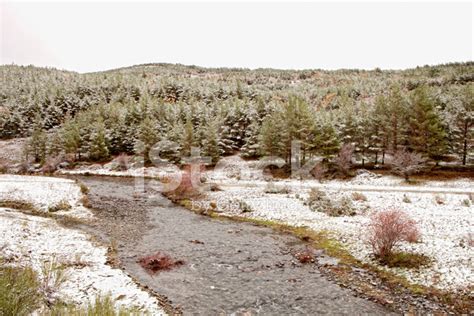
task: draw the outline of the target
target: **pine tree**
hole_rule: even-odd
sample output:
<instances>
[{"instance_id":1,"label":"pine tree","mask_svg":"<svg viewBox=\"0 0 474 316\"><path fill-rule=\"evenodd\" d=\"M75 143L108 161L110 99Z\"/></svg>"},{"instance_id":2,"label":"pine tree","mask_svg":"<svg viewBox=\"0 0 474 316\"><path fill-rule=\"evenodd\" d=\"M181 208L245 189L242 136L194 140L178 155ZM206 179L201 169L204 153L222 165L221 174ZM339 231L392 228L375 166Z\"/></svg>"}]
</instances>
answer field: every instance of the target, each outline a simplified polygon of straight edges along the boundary
<instances>
[{"instance_id":1,"label":"pine tree","mask_svg":"<svg viewBox=\"0 0 474 316\"><path fill-rule=\"evenodd\" d=\"M157 143L158 139L158 135L156 125L156 121L146 117L139 126L138 131L137 140L135 146L135 152L142 155L145 159L148 163L150 160L149 154L152 147Z\"/></svg>"},{"instance_id":2,"label":"pine tree","mask_svg":"<svg viewBox=\"0 0 474 316\"><path fill-rule=\"evenodd\" d=\"M460 156L463 165L466 165L468 156L472 149L474 142L474 84L467 84L462 90L457 93L457 98L448 104L447 113L450 132L450 143L453 147L453 151Z\"/></svg>"},{"instance_id":3,"label":"pine tree","mask_svg":"<svg viewBox=\"0 0 474 316\"><path fill-rule=\"evenodd\" d=\"M37 123L33 130L32 134L30 138L26 144L25 152L26 156L26 160L28 160L28 157L33 156L34 162L39 163L44 163L46 157L47 149L47 136L44 130L40 128Z\"/></svg>"},{"instance_id":4,"label":"pine tree","mask_svg":"<svg viewBox=\"0 0 474 316\"><path fill-rule=\"evenodd\" d=\"M403 135L406 131L405 129L404 122L406 120L407 110L407 102L403 96L399 87L394 85L391 90L388 100L387 108L388 130L390 145L390 149L393 151L397 151L400 144L404 142Z\"/></svg>"},{"instance_id":5,"label":"pine tree","mask_svg":"<svg viewBox=\"0 0 474 316\"><path fill-rule=\"evenodd\" d=\"M333 125L328 122L318 122L315 128L315 136L310 150L318 154L319 154L328 159L333 157L338 154L340 148L340 144L337 135L336 131Z\"/></svg>"},{"instance_id":6,"label":"pine tree","mask_svg":"<svg viewBox=\"0 0 474 316\"><path fill-rule=\"evenodd\" d=\"M262 155L271 156L279 156L283 155L286 151L286 145L282 139L283 124L280 120L279 121L280 117L276 115L269 115L263 122L260 131L259 139Z\"/></svg>"},{"instance_id":7,"label":"pine tree","mask_svg":"<svg viewBox=\"0 0 474 316\"><path fill-rule=\"evenodd\" d=\"M181 145L181 154L186 157L190 156L191 154L191 147L195 146L196 142L194 133L194 129L192 121L190 116L188 116L185 123L183 132L180 143Z\"/></svg>"},{"instance_id":8,"label":"pine tree","mask_svg":"<svg viewBox=\"0 0 474 316\"><path fill-rule=\"evenodd\" d=\"M75 158L77 158L77 155L80 154L79 150L82 144L81 140L81 136L79 131L79 127L77 123L72 121L67 121L64 126L62 130L62 136L64 149L66 153L74 154Z\"/></svg>"},{"instance_id":9,"label":"pine tree","mask_svg":"<svg viewBox=\"0 0 474 316\"><path fill-rule=\"evenodd\" d=\"M253 121L246 130L244 141L245 141L243 146L241 150L241 156L247 158L255 158L259 156L261 152L261 147L259 141L259 133L261 126L257 121Z\"/></svg>"},{"instance_id":10,"label":"pine tree","mask_svg":"<svg viewBox=\"0 0 474 316\"><path fill-rule=\"evenodd\" d=\"M433 159L438 160L446 151L446 134L440 118L436 110L434 100L429 96L427 88L423 87L416 88L411 97L411 109L408 122L409 126L408 144L410 149L424 154Z\"/></svg>"},{"instance_id":11,"label":"pine tree","mask_svg":"<svg viewBox=\"0 0 474 316\"><path fill-rule=\"evenodd\" d=\"M370 115L371 119L370 127L371 131L373 147L373 151L375 152L375 164L379 163L378 162L378 156L381 152L381 163L384 164L385 162L385 155L388 149L389 145L389 116L387 112L387 99L382 95L377 97L375 103L375 107Z\"/></svg>"},{"instance_id":12,"label":"pine tree","mask_svg":"<svg viewBox=\"0 0 474 316\"><path fill-rule=\"evenodd\" d=\"M212 164L216 164L220 158L221 150L219 147L219 142L218 127L219 123L217 119L216 119L209 122L205 130L205 137L202 142L203 154L206 156L211 157L212 161Z\"/></svg>"},{"instance_id":13,"label":"pine tree","mask_svg":"<svg viewBox=\"0 0 474 316\"><path fill-rule=\"evenodd\" d=\"M64 147L63 140L59 131L55 131L48 136L47 151L48 156L56 156L60 154L63 151Z\"/></svg>"},{"instance_id":14,"label":"pine tree","mask_svg":"<svg viewBox=\"0 0 474 316\"><path fill-rule=\"evenodd\" d=\"M100 161L105 159L109 157L109 150L107 146L106 135L105 127L103 121L99 120L99 121L95 123L92 134L90 138L89 153L89 158L96 161Z\"/></svg>"}]
</instances>

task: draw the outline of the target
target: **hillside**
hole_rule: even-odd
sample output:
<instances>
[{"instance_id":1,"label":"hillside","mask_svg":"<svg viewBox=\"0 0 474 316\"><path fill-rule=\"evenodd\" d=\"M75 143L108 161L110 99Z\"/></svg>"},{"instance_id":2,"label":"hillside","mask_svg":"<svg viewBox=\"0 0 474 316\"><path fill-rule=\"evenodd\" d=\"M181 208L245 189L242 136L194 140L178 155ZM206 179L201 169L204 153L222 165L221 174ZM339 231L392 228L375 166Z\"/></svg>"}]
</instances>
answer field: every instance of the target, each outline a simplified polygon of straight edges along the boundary
<instances>
[{"instance_id":1,"label":"hillside","mask_svg":"<svg viewBox=\"0 0 474 316\"><path fill-rule=\"evenodd\" d=\"M437 161L456 156L460 163L467 163L472 152L473 134L473 108L474 62L468 62L415 68L401 71L366 70L340 70L334 71L314 70L234 69L218 68L214 69L170 64L147 64L94 73L82 74L54 69L10 65L0 66L0 138L35 136L30 148L35 160L42 161L63 151L92 160L102 160L113 154L136 152L137 146L147 153L151 146L158 141L173 142L165 157L179 162L181 155L188 155L191 146L200 146L205 154L215 159L241 150L243 156L278 155L286 159L291 140L300 140L304 151L309 155L320 155L330 158L335 156L343 144L352 144L358 160L379 162L386 152L405 148Z\"/></svg>"}]
</instances>

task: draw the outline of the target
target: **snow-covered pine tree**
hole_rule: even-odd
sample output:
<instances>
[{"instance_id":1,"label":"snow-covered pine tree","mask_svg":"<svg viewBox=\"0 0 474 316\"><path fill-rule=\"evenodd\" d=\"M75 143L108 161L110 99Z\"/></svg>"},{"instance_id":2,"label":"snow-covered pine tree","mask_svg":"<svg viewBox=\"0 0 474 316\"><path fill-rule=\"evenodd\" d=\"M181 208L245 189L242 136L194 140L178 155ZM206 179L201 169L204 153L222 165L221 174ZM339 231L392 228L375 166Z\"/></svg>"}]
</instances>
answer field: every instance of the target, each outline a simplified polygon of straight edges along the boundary
<instances>
[{"instance_id":1,"label":"snow-covered pine tree","mask_svg":"<svg viewBox=\"0 0 474 316\"><path fill-rule=\"evenodd\" d=\"M472 149L474 145L474 84L471 83L466 85L461 91L456 91L456 97L448 103L445 115L447 116L450 142L454 152L460 157L463 165L466 165L467 161L468 155L472 153Z\"/></svg>"},{"instance_id":2,"label":"snow-covered pine tree","mask_svg":"<svg viewBox=\"0 0 474 316\"><path fill-rule=\"evenodd\" d=\"M261 144L259 141L259 133L261 126L258 121L253 121L246 130L245 133L244 144L241 150L241 156L245 158L254 158L258 157L261 153Z\"/></svg>"},{"instance_id":3,"label":"snow-covered pine tree","mask_svg":"<svg viewBox=\"0 0 474 316\"><path fill-rule=\"evenodd\" d=\"M204 133L205 137L202 141L202 145L203 155L206 156L211 157L212 164L216 164L219 159L221 154L221 150L219 146L219 136L218 129L220 124L218 118L213 120L209 121L208 125L207 125Z\"/></svg>"},{"instance_id":4,"label":"snow-covered pine tree","mask_svg":"<svg viewBox=\"0 0 474 316\"><path fill-rule=\"evenodd\" d=\"M78 124L74 121L69 119L63 126L62 131L62 136L64 149L67 154L73 154L76 159L80 153L79 149L80 149L82 145L80 132Z\"/></svg>"},{"instance_id":5,"label":"snow-covered pine tree","mask_svg":"<svg viewBox=\"0 0 474 316\"><path fill-rule=\"evenodd\" d=\"M100 161L109 158L109 150L107 144L105 127L103 122L100 118L94 125L90 137L89 154L89 158L96 161Z\"/></svg>"},{"instance_id":6,"label":"snow-covered pine tree","mask_svg":"<svg viewBox=\"0 0 474 316\"><path fill-rule=\"evenodd\" d=\"M410 149L424 154L433 159L437 160L446 153L446 133L439 115L435 107L435 104L426 87L419 87L412 92L411 99L411 108L408 119L409 132L407 136L408 138L408 145Z\"/></svg>"},{"instance_id":7,"label":"snow-covered pine tree","mask_svg":"<svg viewBox=\"0 0 474 316\"><path fill-rule=\"evenodd\" d=\"M64 148L62 136L58 130L54 130L53 132L48 135L47 146L47 155L50 156L56 156L63 152Z\"/></svg>"},{"instance_id":8,"label":"snow-covered pine tree","mask_svg":"<svg viewBox=\"0 0 474 316\"><path fill-rule=\"evenodd\" d=\"M158 140L157 125L156 121L148 117L146 117L139 126L138 131L137 140L135 146L135 152L143 156L148 163L149 160L149 154L150 150L155 144Z\"/></svg>"}]
</instances>

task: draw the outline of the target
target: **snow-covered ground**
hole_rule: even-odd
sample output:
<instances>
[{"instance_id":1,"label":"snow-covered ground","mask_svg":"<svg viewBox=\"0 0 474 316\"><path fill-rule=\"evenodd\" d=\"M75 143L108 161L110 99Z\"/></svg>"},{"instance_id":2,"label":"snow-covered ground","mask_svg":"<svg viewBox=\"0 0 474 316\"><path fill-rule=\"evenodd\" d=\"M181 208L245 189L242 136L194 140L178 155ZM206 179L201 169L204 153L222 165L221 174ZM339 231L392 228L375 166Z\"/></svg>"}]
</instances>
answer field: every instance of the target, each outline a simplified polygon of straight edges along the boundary
<instances>
[{"instance_id":1,"label":"snow-covered ground","mask_svg":"<svg viewBox=\"0 0 474 316\"><path fill-rule=\"evenodd\" d=\"M245 161L236 156L231 156L220 161L216 169L204 173L208 183L217 183L222 190L208 193L203 200L194 202L201 207L209 207L216 204L218 210L228 214L281 221L294 226L307 226L315 230L328 230L347 247L356 258L372 263L370 247L367 242L367 226L373 212L389 209L398 209L407 212L418 224L422 234L422 239L420 243L402 245L402 249L427 255L433 260L431 266L417 270L391 269L414 282L443 289L460 289L474 284L474 254L472 243L474 236L474 181L470 179L461 179L442 181L424 181L416 185L407 185L402 178L391 176L382 176L367 172L361 172L349 181L332 180L321 183L316 180L307 180L301 181L294 179L272 180L271 185L274 191L285 191L284 194L268 193L269 176L263 174L260 163L256 161ZM313 211L304 203L311 188L317 188L325 192L331 199L336 200L346 197L352 198L352 192L362 192L368 201L352 201L357 211L357 216L331 217L323 213ZM94 170L87 167L73 172L110 175L140 176L144 174L144 169L132 169L118 173L102 168ZM172 169L147 168L146 175L159 177L172 173ZM243 208L252 211L242 213Z\"/></svg>"},{"instance_id":2,"label":"snow-covered ground","mask_svg":"<svg viewBox=\"0 0 474 316\"><path fill-rule=\"evenodd\" d=\"M216 172L209 172L206 176L210 182L219 183L222 191L208 192L205 201L197 202L204 206L208 202L217 205L217 209L229 214L279 221L296 226L306 226L315 230L327 230L334 232L334 236L346 245L352 254L360 260L371 262L371 249L367 242L367 226L373 212L390 209L397 209L405 211L417 222L422 234L422 239L420 243L402 245L402 250L424 254L434 260L431 266L419 270L391 269L414 282L443 289L454 289L465 288L474 284L474 253L472 243L474 236L474 208L472 199L474 195L474 181L467 179L448 181L426 181L421 185L406 185L401 178L375 175L369 172L362 173L349 181L328 181L321 184L315 180L287 180L273 181L270 186L261 173L253 169L255 162L248 162L232 157L229 163ZM325 192L333 201L345 197L352 198L352 192L362 192L368 201L352 201L359 214L352 216L332 217L320 212L313 211L303 202L307 199L310 188L317 188ZM270 188L286 191L282 194L264 193ZM251 211L242 214L243 207Z\"/></svg>"},{"instance_id":3,"label":"snow-covered ground","mask_svg":"<svg viewBox=\"0 0 474 316\"><path fill-rule=\"evenodd\" d=\"M65 281L56 288L53 295L63 301L80 305L84 305L93 301L97 295L110 295L117 305L129 307L135 307L148 311L152 314L164 314L156 299L146 292L142 290L121 270L113 268L106 264L107 258L107 248L96 244L86 235L79 231L62 227L52 218L28 215L12 209L0 208L0 256L10 264L24 266L31 266L44 278L42 268L46 262L55 262L65 268ZM0 180L0 200L15 200L28 201L44 211L62 201L68 202L73 208L67 214L73 217L89 218L93 215L80 204L80 189L73 181L46 177L16 176L1 175Z\"/></svg>"}]
</instances>

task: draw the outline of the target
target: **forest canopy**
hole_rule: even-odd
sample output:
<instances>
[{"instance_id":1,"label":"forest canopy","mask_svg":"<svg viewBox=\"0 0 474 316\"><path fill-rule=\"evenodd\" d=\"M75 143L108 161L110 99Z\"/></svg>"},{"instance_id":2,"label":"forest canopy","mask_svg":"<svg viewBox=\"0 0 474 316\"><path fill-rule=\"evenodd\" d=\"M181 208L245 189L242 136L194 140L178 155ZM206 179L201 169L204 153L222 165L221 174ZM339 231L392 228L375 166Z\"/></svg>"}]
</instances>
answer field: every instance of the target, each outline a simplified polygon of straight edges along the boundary
<instances>
[{"instance_id":1,"label":"forest canopy","mask_svg":"<svg viewBox=\"0 0 474 316\"><path fill-rule=\"evenodd\" d=\"M266 155L276 155L288 160L292 140L300 140L304 158L316 155L330 159L336 156L343 144L351 144L357 158L363 162L382 163L386 153L401 149L417 153L430 160L438 161L454 157L462 164L467 164L473 155L474 89L474 62L419 67L402 71L382 70L348 70L326 71L322 70L226 69L214 69L168 64L148 64L95 73L82 74L48 68L10 65L0 66L0 139L31 136L28 151L38 161L63 153L73 154L79 159L104 160L112 155L148 151L157 141L172 146L164 153L167 159L178 162L183 155L189 155L191 146L199 146L203 154L211 157L214 162L222 156L239 153L244 157L255 158Z\"/></svg>"}]
</instances>

